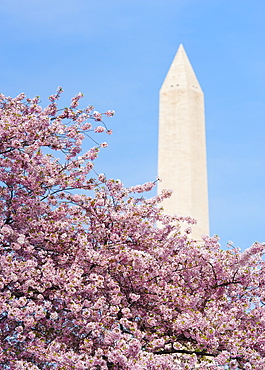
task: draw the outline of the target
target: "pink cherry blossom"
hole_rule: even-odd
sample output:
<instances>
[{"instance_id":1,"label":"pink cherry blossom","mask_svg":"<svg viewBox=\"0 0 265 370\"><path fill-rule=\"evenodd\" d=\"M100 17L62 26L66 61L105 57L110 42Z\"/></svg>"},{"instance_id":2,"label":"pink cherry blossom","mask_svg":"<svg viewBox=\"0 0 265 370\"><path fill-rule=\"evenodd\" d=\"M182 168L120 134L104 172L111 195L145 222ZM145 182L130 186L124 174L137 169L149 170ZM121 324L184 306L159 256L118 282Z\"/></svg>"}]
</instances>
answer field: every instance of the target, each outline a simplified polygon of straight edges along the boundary
<instances>
[{"instance_id":1,"label":"pink cherry blossom","mask_svg":"<svg viewBox=\"0 0 265 370\"><path fill-rule=\"evenodd\" d=\"M94 162L105 143L94 143L93 132L104 134L111 132L102 120L102 115L90 105L83 109L78 108L82 93L76 94L69 107L61 110L56 107L63 89L59 88L55 94L50 96L50 104L44 108L39 107L39 97L30 99L21 94L13 99L0 94L0 296L0 368L4 370L175 370L197 369L224 370L263 370L265 358L265 269L264 256L265 244L257 242L243 252L236 248L222 249L217 236L202 235L203 242L197 244L192 238L192 225L197 221L189 217L164 215L160 202L171 196L171 191L166 189L150 199L145 196L156 184L157 180L126 188L120 180L107 178L105 174L93 175ZM184 221L188 225L182 233L181 225ZM106 111L105 116L112 116L114 111ZM97 126L99 120L103 126Z\"/></svg>"},{"instance_id":2,"label":"pink cherry blossom","mask_svg":"<svg viewBox=\"0 0 265 370\"><path fill-rule=\"evenodd\" d=\"M99 133L106 131L105 130L105 128L101 126L97 126L94 130L94 132Z\"/></svg>"},{"instance_id":3,"label":"pink cherry blossom","mask_svg":"<svg viewBox=\"0 0 265 370\"><path fill-rule=\"evenodd\" d=\"M108 117L110 117L114 115L115 113L115 111L113 110L109 110L105 112L105 115Z\"/></svg>"}]
</instances>

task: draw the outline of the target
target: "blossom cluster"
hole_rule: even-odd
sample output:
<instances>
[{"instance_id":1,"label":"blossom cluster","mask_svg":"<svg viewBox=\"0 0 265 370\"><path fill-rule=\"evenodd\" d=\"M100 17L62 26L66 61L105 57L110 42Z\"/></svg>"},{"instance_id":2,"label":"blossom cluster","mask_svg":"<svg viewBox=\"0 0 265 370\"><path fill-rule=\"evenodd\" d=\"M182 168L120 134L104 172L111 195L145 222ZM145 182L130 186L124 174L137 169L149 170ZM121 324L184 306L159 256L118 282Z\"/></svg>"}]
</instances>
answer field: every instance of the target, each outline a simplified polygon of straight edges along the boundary
<instances>
[{"instance_id":1,"label":"blossom cluster","mask_svg":"<svg viewBox=\"0 0 265 370\"><path fill-rule=\"evenodd\" d=\"M102 115L91 106L79 110L80 93L73 98L69 108L58 109L56 103L62 92L61 88L50 99L50 104L45 108L40 107L38 98L28 99L22 93L14 99L0 95L0 338L0 368L8 370L125 370L246 369L264 370L265 356L265 267L263 258L265 245L257 242L243 253L236 249L222 250L217 237L204 236L201 244L193 240L191 230L195 219L164 215L160 203L171 195L169 190L149 199L142 195L154 187L153 181L126 189L120 180L107 178L103 173L94 178L91 171L103 142L83 152L83 140L95 132L101 135L109 131L102 120ZM189 223L189 227L182 233L181 222ZM106 111L106 116L113 116L113 111Z\"/></svg>"}]
</instances>

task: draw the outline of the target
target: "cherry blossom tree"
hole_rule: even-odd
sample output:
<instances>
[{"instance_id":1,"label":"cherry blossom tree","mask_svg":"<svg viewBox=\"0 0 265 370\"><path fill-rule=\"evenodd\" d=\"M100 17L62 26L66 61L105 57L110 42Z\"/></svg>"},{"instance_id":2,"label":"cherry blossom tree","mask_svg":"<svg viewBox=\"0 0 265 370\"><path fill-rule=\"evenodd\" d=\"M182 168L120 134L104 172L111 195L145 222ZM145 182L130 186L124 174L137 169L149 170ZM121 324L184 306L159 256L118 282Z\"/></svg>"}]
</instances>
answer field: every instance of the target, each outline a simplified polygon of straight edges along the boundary
<instances>
[{"instance_id":1,"label":"cherry blossom tree","mask_svg":"<svg viewBox=\"0 0 265 370\"><path fill-rule=\"evenodd\" d=\"M102 174L96 175L92 166L100 151L108 144L96 142L98 135L111 134L102 120L104 116L113 116L113 110L102 114L89 107L79 110L80 93L73 98L69 108L59 109L56 104L63 89L59 89L46 108L41 108L38 98L28 99L22 94L13 99L0 94L0 205L1 209L0 228L1 247L0 266L0 333L1 339L0 368L10 370L50 370L122 370L249 369L261 370L265 368L265 280L263 256L265 245L257 242L243 252L235 248L221 249L217 237L203 236L203 244L192 240L189 227L181 233L180 225L184 220L192 225L195 221L189 218L163 215L159 202L170 196L170 190L149 199L142 194L155 186L155 182L125 188L119 180L108 179ZM84 140L94 146L84 151Z\"/></svg>"}]
</instances>

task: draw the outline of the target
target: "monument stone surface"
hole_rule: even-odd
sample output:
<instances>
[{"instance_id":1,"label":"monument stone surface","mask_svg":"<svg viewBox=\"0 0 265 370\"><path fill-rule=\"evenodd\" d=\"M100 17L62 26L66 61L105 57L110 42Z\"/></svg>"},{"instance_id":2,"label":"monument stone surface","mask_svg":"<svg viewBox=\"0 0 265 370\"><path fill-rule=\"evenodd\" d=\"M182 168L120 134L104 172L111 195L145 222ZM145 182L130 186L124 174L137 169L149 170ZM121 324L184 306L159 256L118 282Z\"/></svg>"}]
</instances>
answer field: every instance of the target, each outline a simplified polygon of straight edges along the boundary
<instances>
[{"instance_id":1,"label":"monument stone surface","mask_svg":"<svg viewBox=\"0 0 265 370\"><path fill-rule=\"evenodd\" d=\"M180 216L190 216L194 218L198 221L197 225L192 225L193 231L191 235L191 239L201 240L201 234L209 234L208 197L206 150L204 103L204 95L184 49L181 44L171 65L160 91L159 120L158 176L162 179L158 186L158 193L163 189L170 189L174 191L171 197L163 202L164 212L172 215L176 214Z\"/></svg>"}]
</instances>

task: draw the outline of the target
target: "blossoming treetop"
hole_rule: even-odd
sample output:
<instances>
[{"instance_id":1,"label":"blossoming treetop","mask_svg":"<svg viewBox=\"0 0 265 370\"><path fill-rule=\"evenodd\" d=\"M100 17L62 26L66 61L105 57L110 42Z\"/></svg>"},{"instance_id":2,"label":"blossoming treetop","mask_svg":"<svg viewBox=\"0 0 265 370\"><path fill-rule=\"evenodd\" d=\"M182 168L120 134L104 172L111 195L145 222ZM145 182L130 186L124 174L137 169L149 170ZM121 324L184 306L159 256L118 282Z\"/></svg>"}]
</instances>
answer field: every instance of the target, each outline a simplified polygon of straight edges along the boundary
<instances>
[{"instance_id":1,"label":"blossoming treetop","mask_svg":"<svg viewBox=\"0 0 265 370\"><path fill-rule=\"evenodd\" d=\"M171 195L168 191L149 199L142 197L142 193L151 189L155 184L151 182L126 189L119 180L107 179L103 174L92 176L93 163L102 147L108 146L104 141L83 152L83 140L95 133L111 133L102 121L102 115L90 107L79 109L80 93L73 98L70 107L60 110L56 104L62 89L50 98L50 104L42 110L38 98L28 99L22 94L13 99L0 94L0 235L1 239L0 276L0 331L1 341L0 364L2 369L127 370L242 369L264 369L265 348L264 265L262 259L264 244L256 243L242 253L238 249L221 250L216 237L205 236L203 244L198 244L189 238L189 228L181 235L179 225L183 218L163 215L158 202ZM113 116L113 111L106 111L105 116ZM191 225L195 220L185 218ZM155 227L158 221L162 227Z\"/></svg>"}]
</instances>

